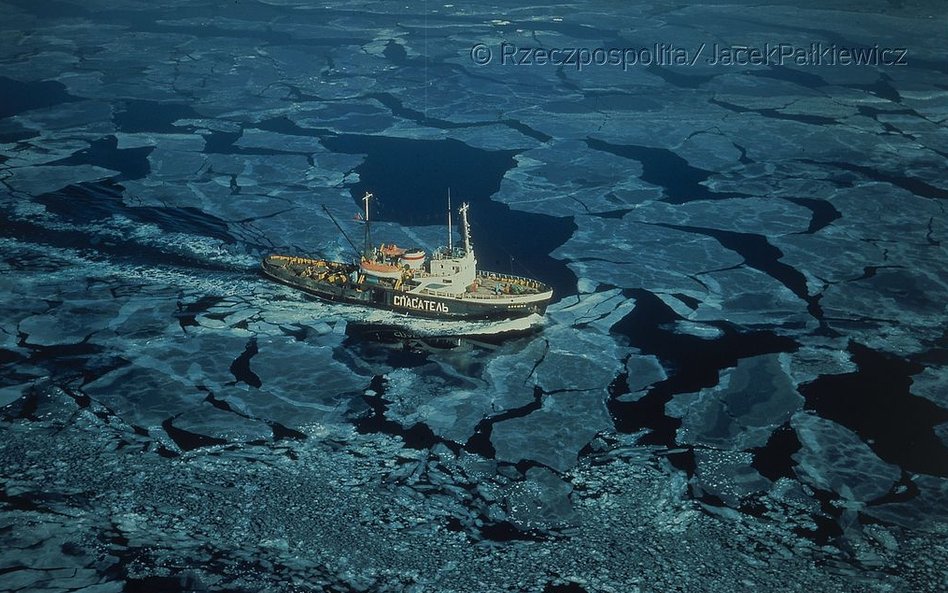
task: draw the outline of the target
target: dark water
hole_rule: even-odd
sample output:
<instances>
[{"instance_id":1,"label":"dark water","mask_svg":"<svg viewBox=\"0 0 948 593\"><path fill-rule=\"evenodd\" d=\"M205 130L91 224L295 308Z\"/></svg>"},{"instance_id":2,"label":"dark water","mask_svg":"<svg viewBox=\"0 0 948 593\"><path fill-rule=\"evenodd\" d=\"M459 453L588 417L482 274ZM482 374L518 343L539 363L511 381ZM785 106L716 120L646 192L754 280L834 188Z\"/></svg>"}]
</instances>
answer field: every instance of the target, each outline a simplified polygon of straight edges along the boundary
<instances>
[{"instance_id":1,"label":"dark water","mask_svg":"<svg viewBox=\"0 0 948 593\"><path fill-rule=\"evenodd\" d=\"M61 83L53 81L25 82L0 76L0 113L0 119L31 110L44 108L80 100L80 99L69 94Z\"/></svg>"},{"instance_id":2,"label":"dark water","mask_svg":"<svg viewBox=\"0 0 948 593\"><path fill-rule=\"evenodd\" d=\"M843 424L861 436L881 459L898 465L907 471L948 477L948 447L934 434L934 427L948 420L948 412L931 401L908 393L912 376L924 370L922 365L872 350L857 343L851 343L850 350L859 370L853 373L821 377L816 381L800 386L800 392L807 398L806 406L821 416Z\"/></svg>"},{"instance_id":3,"label":"dark water","mask_svg":"<svg viewBox=\"0 0 948 593\"><path fill-rule=\"evenodd\" d=\"M713 199L723 199L733 197L741 197L741 194L713 192L701 183L711 176L712 172L691 166L686 160L668 149L629 145L618 145L590 138L587 143L592 149L606 152L637 161L642 165L642 173L640 177L643 181L662 187L666 196L665 201L674 204L684 204L691 201Z\"/></svg>"},{"instance_id":4,"label":"dark water","mask_svg":"<svg viewBox=\"0 0 948 593\"><path fill-rule=\"evenodd\" d=\"M480 268L500 272L530 275L552 286L555 300L576 292L576 277L562 262L548 255L571 236L576 227L570 219L517 211L489 198L499 190L504 173L515 166L514 151L492 151L473 148L456 140L423 141L377 136L343 135L322 138L321 142L333 151L366 155L365 162L356 168L360 180L350 188L358 209L365 191L376 195L374 215L378 220L394 222L407 226L422 225L447 225L447 193L450 188L454 207L464 200L472 203L469 215L472 228L472 240ZM526 228L544 229L537 233L523 233Z\"/></svg>"}]
</instances>

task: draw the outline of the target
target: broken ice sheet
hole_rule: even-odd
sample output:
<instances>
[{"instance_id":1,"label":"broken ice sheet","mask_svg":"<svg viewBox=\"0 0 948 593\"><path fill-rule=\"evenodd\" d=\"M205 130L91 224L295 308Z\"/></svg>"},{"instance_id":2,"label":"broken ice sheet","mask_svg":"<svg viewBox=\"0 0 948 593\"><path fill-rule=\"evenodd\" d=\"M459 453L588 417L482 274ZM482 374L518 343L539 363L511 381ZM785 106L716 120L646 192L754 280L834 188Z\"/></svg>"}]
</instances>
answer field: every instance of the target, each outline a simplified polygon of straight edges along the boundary
<instances>
[{"instance_id":1,"label":"broken ice sheet","mask_svg":"<svg viewBox=\"0 0 948 593\"><path fill-rule=\"evenodd\" d=\"M58 190L70 185L106 179L119 175L118 171L111 170L96 166L83 164L67 166L49 166L43 165L22 167L0 171L0 178L9 188L31 195L40 195Z\"/></svg>"},{"instance_id":2,"label":"broken ice sheet","mask_svg":"<svg viewBox=\"0 0 948 593\"><path fill-rule=\"evenodd\" d=\"M258 352L249 359L250 369L260 378L261 388L259 393L249 389L244 396L237 395L241 400L242 409L257 417L276 420L289 426L299 427L308 423L329 420L338 421L347 412L352 401L361 399L362 390L372 378L359 373L335 359L333 350L342 340L343 336L334 333L320 336L304 344L288 336L268 336L257 339ZM296 417L287 417L289 407L296 407Z\"/></svg>"},{"instance_id":3,"label":"broken ice sheet","mask_svg":"<svg viewBox=\"0 0 948 593\"><path fill-rule=\"evenodd\" d=\"M911 480L918 489L918 494L907 500L868 506L862 511L875 518L911 529L929 530L937 533L942 532L944 523L948 520L948 478L920 474L912 476Z\"/></svg>"},{"instance_id":4,"label":"broken ice sheet","mask_svg":"<svg viewBox=\"0 0 948 593\"><path fill-rule=\"evenodd\" d=\"M747 327L758 325L769 326L780 324L810 325L815 328L816 324L807 311L807 304L784 285L765 273L755 269L743 267L702 274L698 276L708 287L708 293L702 296L697 309L686 317L694 321L710 321L722 319Z\"/></svg>"},{"instance_id":5,"label":"broken ice sheet","mask_svg":"<svg viewBox=\"0 0 948 593\"><path fill-rule=\"evenodd\" d=\"M638 206L628 216L629 220L651 224L662 223L673 225L717 229L741 233L749 233L770 236L797 233L807 230L812 214L809 209L784 200L763 197L761 198L732 198L713 200L701 200L678 205L673 205L662 202L652 202Z\"/></svg>"},{"instance_id":6,"label":"broken ice sheet","mask_svg":"<svg viewBox=\"0 0 948 593\"><path fill-rule=\"evenodd\" d=\"M766 445L774 430L788 421L795 412L803 407L803 399L784 370L781 355L770 354L739 359L735 368L722 372L718 385L693 393L675 395L666 406L666 414L683 419L675 440L680 444L696 444L733 451L746 450Z\"/></svg>"},{"instance_id":7,"label":"broken ice sheet","mask_svg":"<svg viewBox=\"0 0 948 593\"><path fill-rule=\"evenodd\" d=\"M923 370L922 372L912 376L912 384L910 390L913 395L924 397L944 408L948 408L948 373L944 367L934 366Z\"/></svg>"},{"instance_id":8,"label":"broken ice sheet","mask_svg":"<svg viewBox=\"0 0 948 593\"><path fill-rule=\"evenodd\" d=\"M63 103L52 107L37 109L14 116L12 120L27 128L37 130L48 136L59 137L68 133L72 135L91 139L113 133L116 129L112 122L114 106L109 102L89 100Z\"/></svg>"},{"instance_id":9,"label":"broken ice sheet","mask_svg":"<svg viewBox=\"0 0 948 593\"><path fill-rule=\"evenodd\" d=\"M303 104L285 117L304 130L329 130L338 133L376 134L385 132L391 136L390 129L399 123L390 110L379 104L376 101L361 103L348 101L337 103ZM311 143L317 142L316 138L308 138ZM422 132L416 128L416 132Z\"/></svg>"},{"instance_id":10,"label":"broken ice sheet","mask_svg":"<svg viewBox=\"0 0 948 593\"><path fill-rule=\"evenodd\" d=\"M320 152L321 146L317 138L308 136L282 134L255 129L245 129L240 136L233 144L238 147L248 149L264 149L274 151L303 154Z\"/></svg>"},{"instance_id":11,"label":"broken ice sheet","mask_svg":"<svg viewBox=\"0 0 948 593\"><path fill-rule=\"evenodd\" d=\"M751 453L740 451L726 451L700 448L694 451L696 465L695 476L696 485L700 490L697 494L706 493L717 497L727 506L731 508L739 507L742 499L750 494L769 490L771 481L763 477L752 467L753 457Z\"/></svg>"},{"instance_id":12,"label":"broken ice sheet","mask_svg":"<svg viewBox=\"0 0 948 593\"><path fill-rule=\"evenodd\" d=\"M13 169L22 167L44 165L67 158L80 151L87 149L90 145L88 141L71 138L59 138L44 136L37 136L20 142L0 145L0 154L7 159L3 163L3 167Z\"/></svg>"},{"instance_id":13,"label":"broken ice sheet","mask_svg":"<svg viewBox=\"0 0 948 593\"><path fill-rule=\"evenodd\" d=\"M790 421L803 447L792 456L797 463L795 471L801 480L819 489L835 492L848 501L862 505L887 495L901 475L899 468L880 459L859 436L848 429L830 420L826 420L808 412L797 412Z\"/></svg>"},{"instance_id":14,"label":"broken ice sheet","mask_svg":"<svg viewBox=\"0 0 948 593\"><path fill-rule=\"evenodd\" d=\"M499 350L488 363L485 373L499 401L504 401L508 392L514 401L528 402L532 400L532 387L536 385L545 392L603 390L621 370L621 363L625 350L609 332L610 328L634 307L634 300L625 298L620 289L611 289L566 300L551 307L550 317L553 322L540 334L534 337L526 344L512 344L510 348ZM579 326L583 331L574 331Z\"/></svg>"},{"instance_id":15,"label":"broken ice sheet","mask_svg":"<svg viewBox=\"0 0 948 593\"><path fill-rule=\"evenodd\" d=\"M233 411L205 401L204 405L196 406L176 416L171 420L171 424L174 428L190 432L203 437L222 440L226 442L243 442L264 440L272 436L273 430L263 421L246 417Z\"/></svg>"},{"instance_id":16,"label":"broken ice sheet","mask_svg":"<svg viewBox=\"0 0 948 593\"><path fill-rule=\"evenodd\" d=\"M602 390L586 391L568 391L543 395L540 409L525 416L502 421L493 426L491 438L498 459L514 463L524 460L533 460L558 471L565 471L576 465L578 452L599 432L612 427L612 421L606 408Z\"/></svg>"},{"instance_id":17,"label":"broken ice sheet","mask_svg":"<svg viewBox=\"0 0 948 593\"><path fill-rule=\"evenodd\" d=\"M692 276L705 271L725 269L743 263L743 258L735 252L725 248L714 238L659 226L635 223L630 219L616 219L577 215L575 222L579 228L568 241L551 253L553 257L566 259L578 277L608 285L643 288L653 292L677 292L689 295L702 295L705 291L704 285ZM603 237L613 238L604 243Z\"/></svg>"},{"instance_id":18,"label":"broken ice sheet","mask_svg":"<svg viewBox=\"0 0 948 593\"><path fill-rule=\"evenodd\" d=\"M42 295L48 299L46 309L41 313L20 319L16 332L22 336L25 344L33 346L49 346L77 344L89 341L91 337L101 332L106 335L96 336L96 341L106 340L112 335L111 328L123 304L121 300L113 298L107 286L90 284L86 286L55 286L54 291ZM36 290L42 287L50 288L48 279L43 279L31 287Z\"/></svg>"},{"instance_id":19,"label":"broken ice sheet","mask_svg":"<svg viewBox=\"0 0 948 593\"><path fill-rule=\"evenodd\" d=\"M521 530L547 530L565 527L575 524L580 518L573 508L569 498L572 487L547 468L533 467L526 471L525 480L513 484L507 492L505 500L510 519Z\"/></svg>"},{"instance_id":20,"label":"broken ice sheet","mask_svg":"<svg viewBox=\"0 0 948 593\"><path fill-rule=\"evenodd\" d=\"M625 364L626 382L629 392L616 398L618 401L625 402L635 401L646 395L648 387L666 379L667 375L664 368L657 357L634 352L629 354Z\"/></svg>"},{"instance_id":21,"label":"broken ice sheet","mask_svg":"<svg viewBox=\"0 0 948 593\"><path fill-rule=\"evenodd\" d=\"M606 152L591 151L584 140L550 141L539 147L515 154L516 167L505 174L499 191L492 199L505 203L518 210L560 216L602 213L634 207L642 202L661 198L661 189L640 180L641 164Z\"/></svg>"},{"instance_id":22,"label":"broken ice sheet","mask_svg":"<svg viewBox=\"0 0 948 593\"><path fill-rule=\"evenodd\" d=\"M421 369L396 369L386 374L387 382L384 398L390 402L385 415L407 429L419 422L429 427L435 435L464 445L474 433L475 427L483 418L491 413L493 401L491 397L480 385L459 376L446 376L437 369L421 367L429 372L417 372Z\"/></svg>"},{"instance_id":23,"label":"broken ice sheet","mask_svg":"<svg viewBox=\"0 0 948 593\"><path fill-rule=\"evenodd\" d=\"M786 368L792 382L797 385L811 382L823 375L839 375L857 372L859 367L852 361L850 353L845 349L846 345L832 338L819 339L814 337L809 340L807 345L803 345L795 351L784 355L788 361Z\"/></svg>"},{"instance_id":24,"label":"broken ice sheet","mask_svg":"<svg viewBox=\"0 0 948 593\"><path fill-rule=\"evenodd\" d=\"M159 426L163 421L181 411L198 405L206 398L206 394L181 378L153 369L135 366L128 366L110 372L83 387L83 392L97 402L109 408L127 423L147 428Z\"/></svg>"}]
</instances>

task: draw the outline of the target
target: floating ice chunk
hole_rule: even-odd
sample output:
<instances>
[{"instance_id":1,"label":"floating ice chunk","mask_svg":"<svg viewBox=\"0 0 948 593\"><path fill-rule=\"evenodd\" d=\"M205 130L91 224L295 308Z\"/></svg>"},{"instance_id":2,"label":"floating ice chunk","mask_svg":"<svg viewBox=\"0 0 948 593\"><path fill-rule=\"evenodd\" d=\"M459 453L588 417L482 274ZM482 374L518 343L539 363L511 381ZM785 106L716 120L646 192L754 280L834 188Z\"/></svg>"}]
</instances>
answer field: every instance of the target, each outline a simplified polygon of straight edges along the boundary
<instances>
[{"instance_id":1,"label":"floating ice chunk","mask_svg":"<svg viewBox=\"0 0 948 593\"><path fill-rule=\"evenodd\" d=\"M234 145L243 148L261 148L275 151L295 153L315 153L323 151L322 146L316 137L289 135L255 129L245 129Z\"/></svg>"},{"instance_id":2,"label":"floating ice chunk","mask_svg":"<svg viewBox=\"0 0 948 593\"><path fill-rule=\"evenodd\" d=\"M707 273L699 276L707 286L709 292L701 300L696 310L687 317L693 321L713 321L723 319L748 327L781 323L815 324L807 309L807 303L794 294L791 290L768 274L753 268L743 267Z\"/></svg>"},{"instance_id":3,"label":"floating ice chunk","mask_svg":"<svg viewBox=\"0 0 948 593\"><path fill-rule=\"evenodd\" d=\"M923 88L908 89L904 88L899 89L900 103L904 106L912 109L923 116L928 116L937 122L943 122L948 119L948 91L933 89L933 85L925 84Z\"/></svg>"},{"instance_id":4,"label":"floating ice chunk","mask_svg":"<svg viewBox=\"0 0 948 593\"><path fill-rule=\"evenodd\" d=\"M935 426L933 430L935 434L942 442L944 444L948 447L948 422L945 422Z\"/></svg>"},{"instance_id":5,"label":"floating ice chunk","mask_svg":"<svg viewBox=\"0 0 948 593\"><path fill-rule=\"evenodd\" d=\"M815 116L838 120L857 114L857 108L837 100L835 96L820 96L818 97L804 97L798 98L784 106L776 108L778 112L792 115Z\"/></svg>"},{"instance_id":6,"label":"floating ice chunk","mask_svg":"<svg viewBox=\"0 0 948 593\"><path fill-rule=\"evenodd\" d=\"M603 364L602 352L608 352L609 346L615 347L615 342L606 337L598 340L579 340L580 344L570 344L568 350L560 349L560 346L552 346L534 372L536 384L547 393L563 390L596 390L608 384L615 377L617 366L613 363ZM592 349L597 347L605 349L598 351Z\"/></svg>"},{"instance_id":7,"label":"floating ice chunk","mask_svg":"<svg viewBox=\"0 0 948 593\"><path fill-rule=\"evenodd\" d=\"M944 367L930 367L923 370L922 372L912 376L912 383L910 390L912 394L929 399L943 408L948 408L948 373L946 373Z\"/></svg>"},{"instance_id":8,"label":"floating ice chunk","mask_svg":"<svg viewBox=\"0 0 948 593\"><path fill-rule=\"evenodd\" d=\"M734 145L734 141L726 135L719 133L704 133L696 132L688 137L682 144L674 148L675 153L687 161L690 166L709 171L720 172L735 168L738 164L741 156L740 150Z\"/></svg>"},{"instance_id":9,"label":"floating ice chunk","mask_svg":"<svg viewBox=\"0 0 948 593\"><path fill-rule=\"evenodd\" d=\"M485 150L514 150L531 148L539 144L539 141L526 135L521 131L507 125L499 124L465 127L454 129L443 136L460 141L474 148ZM396 123L395 130L399 129Z\"/></svg>"},{"instance_id":10,"label":"floating ice chunk","mask_svg":"<svg viewBox=\"0 0 948 593\"><path fill-rule=\"evenodd\" d=\"M852 360L844 342L834 343L831 339L822 344L817 338L812 337L808 339L809 344L801 346L797 351L785 355L788 361L787 370L793 381L797 385L810 382L823 375L837 375L858 372L858 367Z\"/></svg>"},{"instance_id":11,"label":"floating ice chunk","mask_svg":"<svg viewBox=\"0 0 948 593\"><path fill-rule=\"evenodd\" d=\"M696 463L695 480L699 489L720 499L729 507L737 508L743 498L750 494L768 490L772 483L762 476L752 467L753 457L752 453L704 449L695 449L695 459Z\"/></svg>"},{"instance_id":12,"label":"floating ice chunk","mask_svg":"<svg viewBox=\"0 0 948 593\"><path fill-rule=\"evenodd\" d=\"M573 488L550 470L542 467L532 467L526 473L526 480L511 485L505 500L509 518L521 530L547 530L566 527L578 523L578 515L573 508L569 496Z\"/></svg>"},{"instance_id":13,"label":"floating ice chunk","mask_svg":"<svg viewBox=\"0 0 948 593\"><path fill-rule=\"evenodd\" d=\"M559 471L565 471L576 465L578 452L599 432L613 426L605 406L603 394L596 390L558 393L543 396L541 409L526 416L498 422L493 426L491 438L498 459L513 462L524 460L533 460Z\"/></svg>"},{"instance_id":14,"label":"floating ice chunk","mask_svg":"<svg viewBox=\"0 0 948 593\"><path fill-rule=\"evenodd\" d=\"M643 202L661 198L661 189L637 179L642 169L636 162L605 152L590 150L584 141L569 140L551 142L514 155L517 167L505 173L500 190L493 198L519 210L559 216L572 216L578 214L597 214L631 208Z\"/></svg>"},{"instance_id":15,"label":"floating ice chunk","mask_svg":"<svg viewBox=\"0 0 948 593\"><path fill-rule=\"evenodd\" d=\"M700 444L722 449L738 451L764 446L775 429L787 422L794 413L802 407L803 401L784 369L779 356L768 354L738 360L736 367L722 373L719 384L696 393L676 395L666 406L666 414L683 419L675 440L681 444Z\"/></svg>"},{"instance_id":16,"label":"floating ice chunk","mask_svg":"<svg viewBox=\"0 0 948 593\"><path fill-rule=\"evenodd\" d=\"M396 44L407 52L409 48L402 37L406 32L393 29L380 29L376 37L369 43L362 45L363 51L369 54L377 57L384 58L386 50L390 44Z\"/></svg>"},{"instance_id":17,"label":"floating ice chunk","mask_svg":"<svg viewBox=\"0 0 948 593\"><path fill-rule=\"evenodd\" d=\"M0 408L7 406L22 397L33 384L31 383L23 383L23 384L0 387Z\"/></svg>"},{"instance_id":18,"label":"floating ice chunk","mask_svg":"<svg viewBox=\"0 0 948 593\"><path fill-rule=\"evenodd\" d=\"M103 308L101 303L74 303L63 303L45 314L31 316L24 319L19 323L18 332L26 335L25 342L31 345L46 346L81 343L97 332L101 331L109 326L115 312ZM107 301L105 305L118 306Z\"/></svg>"},{"instance_id":19,"label":"floating ice chunk","mask_svg":"<svg viewBox=\"0 0 948 593\"><path fill-rule=\"evenodd\" d=\"M819 292L825 287L825 283L843 282L859 277L866 267L881 264L885 259L883 249L841 231L838 220L832 225L816 235L788 235L774 238L770 241L784 254L781 261L809 275L808 280L808 293ZM846 253L846 258L839 258L839 252ZM813 279L817 279L818 284L813 285Z\"/></svg>"},{"instance_id":20,"label":"floating ice chunk","mask_svg":"<svg viewBox=\"0 0 948 593\"><path fill-rule=\"evenodd\" d=\"M320 130L329 129L338 133L347 133L368 134L384 132L388 136L414 137L418 139L427 138L440 138L446 136L442 130L428 129L420 129L412 122L404 122L394 117L390 109L380 102L379 98L389 96L381 93L373 95L373 99L367 103L349 101L333 103L307 104L306 108L287 114L287 118L301 128L308 130ZM398 97L391 97L392 102L398 102ZM318 138L310 138L314 143L318 142Z\"/></svg>"},{"instance_id":21,"label":"floating ice chunk","mask_svg":"<svg viewBox=\"0 0 948 593\"><path fill-rule=\"evenodd\" d=\"M417 418L426 425L436 434L444 438L463 444L474 434L474 430L477 425L489 412L489 400L476 392L455 390L449 393L431 398L425 403L419 406L417 413Z\"/></svg>"},{"instance_id":22,"label":"floating ice chunk","mask_svg":"<svg viewBox=\"0 0 948 593\"><path fill-rule=\"evenodd\" d=\"M621 289L616 288L593 293L581 295L574 300L570 299L554 304L548 311L548 317L559 324L573 326L580 325L593 327L604 333L608 332L611 327L635 308L635 299L625 296Z\"/></svg>"},{"instance_id":23,"label":"floating ice chunk","mask_svg":"<svg viewBox=\"0 0 948 593\"><path fill-rule=\"evenodd\" d=\"M15 116L13 120L28 128L50 133L54 131L72 130L78 128L86 137L107 135L114 132L114 126L112 122L113 110L111 103L96 101L79 101L75 102L64 103L51 107L39 109Z\"/></svg>"},{"instance_id":24,"label":"floating ice chunk","mask_svg":"<svg viewBox=\"0 0 948 593\"><path fill-rule=\"evenodd\" d=\"M639 206L628 214L628 219L652 224L659 223L715 229L768 236L781 235L806 231L809 226L812 215L811 210L788 201L769 198L731 198L727 199L695 201L678 205L673 205L662 202L653 202Z\"/></svg>"},{"instance_id":25,"label":"floating ice chunk","mask_svg":"<svg viewBox=\"0 0 948 593\"><path fill-rule=\"evenodd\" d=\"M918 489L918 494L905 501L868 506L860 510L869 515L882 520L911 529L916 529L933 532L943 536L945 523L948 523L948 478L919 474L912 476L911 480Z\"/></svg>"},{"instance_id":26,"label":"floating ice chunk","mask_svg":"<svg viewBox=\"0 0 948 593\"><path fill-rule=\"evenodd\" d=\"M148 161L151 169L149 175L149 183L161 180L180 180L192 178L203 171L205 167L205 158L199 151L178 150L161 148L157 148L148 154Z\"/></svg>"},{"instance_id":27,"label":"floating ice chunk","mask_svg":"<svg viewBox=\"0 0 948 593\"><path fill-rule=\"evenodd\" d=\"M580 294L587 294L596 292L597 288L599 284L589 279L585 278L579 278L577 281L577 289Z\"/></svg>"},{"instance_id":28,"label":"floating ice chunk","mask_svg":"<svg viewBox=\"0 0 948 593\"><path fill-rule=\"evenodd\" d=\"M631 352L625 365L626 379L629 393L621 395L617 399L624 402L636 401L645 395L648 387L666 379L667 375L664 368L657 357L650 355L644 355Z\"/></svg>"},{"instance_id":29,"label":"floating ice chunk","mask_svg":"<svg viewBox=\"0 0 948 593\"><path fill-rule=\"evenodd\" d=\"M164 134L130 133L117 132L113 135L117 138L117 148L122 149L154 146L165 150L193 152L202 152L205 147L205 139L199 134Z\"/></svg>"},{"instance_id":30,"label":"floating ice chunk","mask_svg":"<svg viewBox=\"0 0 948 593\"><path fill-rule=\"evenodd\" d=\"M669 228L637 223L630 220L583 216L577 216L575 220L579 228L567 242L552 253L552 257L565 258L578 277L614 286L639 287L655 292L681 293L686 294L704 293L706 289L693 275L705 271L726 268L741 264L743 260L736 252L726 249L712 238ZM603 241L603 237L609 237L610 241Z\"/></svg>"},{"instance_id":31,"label":"floating ice chunk","mask_svg":"<svg viewBox=\"0 0 948 593\"><path fill-rule=\"evenodd\" d=\"M463 444L474 434L474 429L481 420L492 412L491 397L482 389L471 389L477 385L459 383L460 378L444 376L436 371L421 373L414 369L397 369L387 374L388 379L385 398L391 402L385 416L394 420L407 429L419 422L426 425L438 436Z\"/></svg>"},{"instance_id":32,"label":"floating ice chunk","mask_svg":"<svg viewBox=\"0 0 948 593\"><path fill-rule=\"evenodd\" d=\"M663 293L659 293L655 295L677 314L682 317L686 318L693 313L695 309L693 305L684 302L679 296ZM703 297L705 293L698 293L700 294L684 295L696 299Z\"/></svg>"},{"instance_id":33,"label":"floating ice chunk","mask_svg":"<svg viewBox=\"0 0 948 593\"><path fill-rule=\"evenodd\" d=\"M265 155L245 154L229 155L209 154L207 158L208 165L215 173L242 178L253 179L260 187L285 189L287 185L302 184L311 165L306 156L291 154L275 154Z\"/></svg>"},{"instance_id":34,"label":"floating ice chunk","mask_svg":"<svg viewBox=\"0 0 948 593\"><path fill-rule=\"evenodd\" d=\"M69 185L92 181L97 181L117 176L119 172L92 165L52 166L37 166L23 167L7 170L4 182L12 189L33 195L39 195L61 189Z\"/></svg>"},{"instance_id":35,"label":"floating ice chunk","mask_svg":"<svg viewBox=\"0 0 948 593\"><path fill-rule=\"evenodd\" d=\"M679 321L674 323L674 331L679 334L693 336L705 340L715 340L719 338L723 335L723 330L715 326L689 321Z\"/></svg>"},{"instance_id":36,"label":"floating ice chunk","mask_svg":"<svg viewBox=\"0 0 948 593\"><path fill-rule=\"evenodd\" d=\"M204 437L223 440L229 442L242 442L267 439L273 435L270 427L262 421L248 418L232 411L223 410L208 403L188 410L174 418L172 422L173 427Z\"/></svg>"},{"instance_id":37,"label":"floating ice chunk","mask_svg":"<svg viewBox=\"0 0 948 593\"><path fill-rule=\"evenodd\" d=\"M154 369L131 365L108 373L83 387L83 391L97 402L109 408L127 423L144 427L157 427L165 420L181 412L202 402L208 395L179 377Z\"/></svg>"},{"instance_id":38,"label":"floating ice chunk","mask_svg":"<svg viewBox=\"0 0 948 593\"><path fill-rule=\"evenodd\" d=\"M0 326L0 349L3 349L11 351L17 348L19 342L16 331L16 322L11 320L3 323ZM1 306L7 304L0 301Z\"/></svg>"},{"instance_id":39,"label":"floating ice chunk","mask_svg":"<svg viewBox=\"0 0 948 593\"><path fill-rule=\"evenodd\" d=\"M257 342L258 352L249 359L250 370L260 379L261 391L248 391L244 398L245 409L256 417L275 420L292 427L299 427L304 424L320 422L339 422L354 404L361 402L362 389L372 378L355 371L333 358L333 346L342 341L343 336L328 333L309 343L302 343L285 336L260 337ZM296 418L290 412L292 407L296 407Z\"/></svg>"},{"instance_id":40,"label":"floating ice chunk","mask_svg":"<svg viewBox=\"0 0 948 593\"><path fill-rule=\"evenodd\" d=\"M882 269L845 283L831 285L825 291L820 303L832 327L844 328L850 337L858 335L861 342L873 348L904 355L911 352L921 352L927 350L925 342L939 339L941 329L932 325L930 319L945 317L948 292L943 281L931 274L920 265L913 263L910 268Z\"/></svg>"},{"instance_id":41,"label":"floating ice chunk","mask_svg":"<svg viewBox=\"0 0 948 593\"><path fill-rule=\"evenodd\" d=\"M899 468L878 458L859 436L843 426L807 412L797 412L790 421L803 447L792 456L797 462L796 472L800 479L814 487L835 492L846 499L858 503L867 503L886 495L901 475Z\"/></svg>"},{"instance_id":42,"label":"floating ice chunk","mask_svg":"<svg viewBox=\"0 0 948 593\"><path fill-rule=\"evenodd\" d=\"M791 82L773 79L754 79L754 92L740 92L734 93L720 92L715 94L715 100L730 105L738 106L747 110L766 110L771 109L775 110L784 108L798 101L815 97L815 93Z\"/></svg>"},{"instance_id":43,"label":"floating ice chunk","mask_svg":"<svg viewBox=\"0 0 948 593\"><path fill-rule=\"evenodd\" d=\"M242 128L239 123L224 119L178 119L171 124L176 127L193 128L197 128L199 133L204 130L232 133L240 132Z\"/></svg>"},{"instance_id":44,"label":"floating ice chunk","mask_svg":"<svg viewBox=\"0 0 948 593\"><path fill-rule=\"evenodd\" d=\"M236 379L229 368L233 360L239 356L246 347L247 338L235 335L227 331L207 331L189 324L185 334L176 322L162 334L140 343L127 355L135 366L165 375L184 384L203 387L216 392ZM188 321L186 305L178 304L177 319L170 317L170 321ZM158 302L156 313L167 311L167 303ZM197 305L191 305L195 316L202 314ZM135 336L129 336L133 341Z\"/></svg>"},{"instance_id":45,"label":"floating ice chunk","mask_svg":"<svg viewBox=\"0 0 948 593\"><path fill-rule=\"evenodd\" d=\"M549 350L549 344L545 339L536 338L518 348L506 348L489 362L485 369L484 376L493 389L491 395L494 409L500 411L523 406L533 401L534 374L536 367Z\"/></svg>"},{"instance_id":46,"label":"floating ice chunk","mask_svg":"<svg viewBox=\"0 0 948 593\"><path fill-rule=\"evenodd\" d=\"M3 167L13 169L22 167L42 165L67 158L80 151L86 149L90 146L89 142L72 138L60 138L40 136L21 143L0 145L0 153L8 159L3 162Z\"/></svg>"}]
</instances>

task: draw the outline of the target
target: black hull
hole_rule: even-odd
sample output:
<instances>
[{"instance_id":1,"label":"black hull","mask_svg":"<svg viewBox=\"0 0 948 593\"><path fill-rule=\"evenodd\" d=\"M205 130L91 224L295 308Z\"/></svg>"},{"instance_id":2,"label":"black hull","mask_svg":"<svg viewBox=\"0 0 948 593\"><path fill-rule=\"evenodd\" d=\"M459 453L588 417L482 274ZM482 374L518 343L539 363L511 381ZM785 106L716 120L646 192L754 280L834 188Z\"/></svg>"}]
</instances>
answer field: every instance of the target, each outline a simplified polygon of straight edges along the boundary
<instances>
[{"instance_id":1,"label":"black hull","mask_svg":"<svg viewBox=\"0 0 948 593\"><path fill-rule=\"evenodd\" d=\"M288 273L284 269L264 263L262 270L264 275L281 283L328 301L366 306L423 318L450 320L498 320L522 318L534 314L543 315L550 300L549 296L528 302L498 303L488 299L454 298L431 295L416 295L382 285L365 285L360 287L332 283L301 277Z\"/></svg>"}]
</instances>

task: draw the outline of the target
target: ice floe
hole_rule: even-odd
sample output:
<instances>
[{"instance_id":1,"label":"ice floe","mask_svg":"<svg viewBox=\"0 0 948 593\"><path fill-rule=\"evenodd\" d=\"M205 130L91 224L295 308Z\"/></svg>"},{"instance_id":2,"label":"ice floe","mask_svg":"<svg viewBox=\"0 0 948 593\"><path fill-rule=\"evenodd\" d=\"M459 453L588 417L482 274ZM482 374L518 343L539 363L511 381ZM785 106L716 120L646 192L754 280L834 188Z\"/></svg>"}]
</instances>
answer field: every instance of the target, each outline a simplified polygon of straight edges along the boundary
<instances>
[{"instance_id":1,"label":"ice floe","mask_svg":"<svg viewBox=\"0 0 948 593\"><path fill-rule=\"evenodd\" d=\"M774 355L763 355L739 360L737 366L723 374L717 386L703 390L698 393L676 395L666 407L669 414L683 420L675 440L683 444L696 444L732 451L739 451L764 446L775 429L787 422L796 411L802 408L803 400L784 370L779 357Z\"/></svg>"},{"instance_id":2,"label":"ice floe","mask_svg":"<svg viewBox=\"0 0 948 593\"><path fill-rule=\"evenodd\" d=\"M897 467L878 458L867 445L855 433L836 423L806 412L799 412L794 415L791 422L802 445L801 450L793 456L797 461L797 473L802 480L813 487L838 493L845 500L861 506L883 497L890 492L901 474Z\"/></svg>"}]
</instances>

